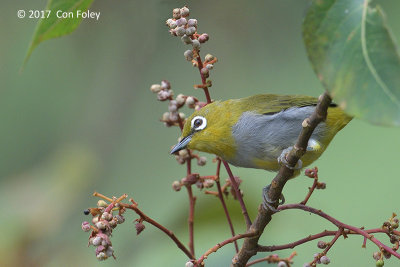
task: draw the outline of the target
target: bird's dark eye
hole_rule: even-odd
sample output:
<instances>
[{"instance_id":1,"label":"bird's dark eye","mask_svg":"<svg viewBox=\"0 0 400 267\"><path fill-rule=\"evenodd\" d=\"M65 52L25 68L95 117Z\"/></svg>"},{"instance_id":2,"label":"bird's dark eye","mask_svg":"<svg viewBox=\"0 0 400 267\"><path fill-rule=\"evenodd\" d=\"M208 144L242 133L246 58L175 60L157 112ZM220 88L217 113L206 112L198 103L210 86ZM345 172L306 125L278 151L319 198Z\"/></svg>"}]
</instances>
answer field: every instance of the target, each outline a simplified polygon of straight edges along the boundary
<instances>
[{"instance_id":1,"label":"bird's dark eye","mask_svg":"<svg viewBox=\"0 0 400 267\"><path fill-rule=\"evenodd\" d=\"M195 131L201 130L205 128L207 124L207 122L205 118L201 116L197 116L192 119L191 124L192 129L197 130Z\"/></svg>"},{"instance_id":2,"label":"bird's dark eye","mask_svg":"<svg viewBox=\"0 0 400 267\"><path fill-rule=\"evenodd\" d=\"M202 122L202 120L201 119L197 119L194 121L194 125L197 129L197 127L201 126Z\"/></svg>"}]
</instances>

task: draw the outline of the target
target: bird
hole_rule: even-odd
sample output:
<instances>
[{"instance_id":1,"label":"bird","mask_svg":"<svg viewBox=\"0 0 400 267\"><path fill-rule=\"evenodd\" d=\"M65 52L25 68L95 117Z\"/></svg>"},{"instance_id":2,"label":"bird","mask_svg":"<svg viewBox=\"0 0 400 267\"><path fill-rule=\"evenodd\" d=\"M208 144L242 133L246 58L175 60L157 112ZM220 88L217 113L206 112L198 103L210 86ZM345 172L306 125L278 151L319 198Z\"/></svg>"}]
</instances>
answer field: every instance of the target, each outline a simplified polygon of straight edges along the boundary
<instances>
[{"instance_id":1,"label":"bird","mask_svg":"<svg viewBox=\"0 0 400 267\"><path fill-rule=\"evenodd\" d=\"M262 169L269 171L278 171L282 163L282 157L294 146L302 128L302 122L313 113L318 102L318 98L309 96L296 95L260 94L244 98L213 102L196 111L185 121L179 143L172 148L171 155L185 148L192 149L216 155L232 165L240 167ZM351 121L352 117L346 114L338 105L331 103L328 109L327 119L316 127L309 140L306 153L295 167L299 170L311 164L320 157L336 134ZM296 176L301 172L297 171L294 176Z\"/></svg>"}]
</instances>

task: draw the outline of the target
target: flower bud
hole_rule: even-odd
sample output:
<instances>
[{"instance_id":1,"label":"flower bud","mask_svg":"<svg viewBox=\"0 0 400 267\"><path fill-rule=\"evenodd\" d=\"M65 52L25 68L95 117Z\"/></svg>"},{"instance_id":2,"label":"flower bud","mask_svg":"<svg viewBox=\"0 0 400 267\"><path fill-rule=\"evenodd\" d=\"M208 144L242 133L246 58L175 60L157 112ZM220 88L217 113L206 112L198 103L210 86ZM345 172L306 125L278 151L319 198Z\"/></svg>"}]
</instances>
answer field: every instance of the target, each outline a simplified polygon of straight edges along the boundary
<instances>
[{"instance_id":1,"label":"flower bud","mask_svg":"<svg viewBox=\"0 0 400 267\"><path fill-rule=\"evenodd\" d=\"M170 121L174 122L178 121L178 116L180 115L176 112L171 112L169 118Z\"/></svg>"},{"instance_id":2,"label":"flower bud","mask_svg":"<svg viewBox=\"0 0 400 267\"><path fill-rule=\"evenodd\" d=\"M208 34L204 33L200 35L198 39L200 43L204 43L209 40L209 38Z\"/></svg>"},{"instance_id":3,"label":"flower bud","mask_svg":"<svg viewBox=\"0 0 400 267\"><path fill-rule=\"evenodd\" d=\"M327 247L327 243L323 241L318 241L317 246L318 248L323 249Z\"/></svg>"},{"instance_id":4,"label":"flower bud","mask_svg":"<svg viewBox=\"0 0 400 267\"><path fill-rule=\"evenodd\" d=\"M186 115L182 112L179 113L179 118L183 120L186 118Z\"/></svg>"},{"instance_id":5,"label":"flower bud","mask_svg":"<svg viewBox=\"0 0 400 267\"><path fill-rule=\"evenodd\" d=\"M170 82L166 80L162 80L161 83L161 88L162 90L166 90L171 88Z\"/></svg>"},{"instance_id":6,"label":"flower bud","mask_svg":"<svg viewBox=\"0 0 400 267\"><path fill-rule=\"evenodd\" d=\"M186 17L189 16L190 12L189 8L185 6L180 9L180 13L182 17Z\"/></svg>"},{"instance_id":7,"label":"flower bud","mask_svg":"<svg viewBox=\"0 0 400 267\"><path fill-rule=\"evenodd\" d=\"M181 37L182 36L186 33L186 29L183 27L177 27L175 30L176 35Z\"/></svg>"},{"instance_id":8,"label":"flower bud","mask_svg":"<svg viewBox=\"0 0 400 267\"><path fill-rule=\"evenodd\" d=\"M200 69L202 70L200 71L203 77L208 78L209 76L209 70L208 69L204 67L205 68Z\"/></svg>"},{"instance_id":9,"label":"flower bud","mask_svg":"<svg viewBox=\"0 0 400 267\"><path fill-rule=\"evenodd\" d=\"M169 28L171 29L175 29L177 26L177 25L176 21L172 20L169 24Z\"/></svg>"},{"instance_id":10,"label":"flower bud","mask_svg":"<svg viewBox=\"0 0 400 267\"><path fill-rule=\"evenodd\" d=\"M95 246L99 246L101 244L102 240L102 238L98 236L97 236L92 240L92 244Z\"/></svg>"},{"instance_id":11,"label":"flower bud","mask_svg":"<svg viewBox=\"0 0 400 267\"><path fill-rule=\"evenodd\" d=\"M185 26L187 24L187 20L185 18L181 18L177 20L176 19L176 24L178 27Z\"/></svg>"},{"instance_id":12,"label":"flower bud","mask_svg":"<svg viewBox=\"0 0 400 267\"><path fill-rule=\"evenodd\" d=\"M172 183L172 187L174 191L180 191L181 189L181 183L179 181L175 181Z\"/></svg>"},{"instance_id":13,"label":"flower bud","mask_svg":"<svg viewBox=\"0 0 400 267\"><path fill-rule=\"evenodd\" d=\"M320 260L321 263L326 265L330 263L330 259L325 255L321 257Z\"/></svg>"},{"instance_id":14,"label":"flower bud","mask_svg":"<svg viewBox=\"0 0 400 267\"><path fill-rule=\"evenodd\" d=\"M194 55L192 51L193 50L186 50L184 53L184 55L186 59L186 60L190 61L193 60Z\"/></svg>"},{"instance_id":15,"label":"flower bud","mask_svg":"<svg viewBox=\"0 0 400 267\"><path fill-rule=\"evenodd\" d=\"M203 156L202 156L198 158L197 164L200 166L204 166L206 164L207 160L207 158Z\"/></svg>"},{"instance_id":16,"label":"flower bud","mask_svg":"<svg viewBox=\"0 0 400 267\"><path fill-rule=\"evenodd\" d=\"M165 112L164 114L163 112L162 121L168 121L169 119L169 114L170 116L169 112Z\"/></svg>"},{"instance_id":17,"label":"flower bud","mask_svg":"<svg viewBox=\"0 0 400 267\"><path fill-rule=\"evenodd\" d=\"M381 259L381 252L377 251L379 252L375 252L373 253L373 257L376 261L380 259Z\"/></svg>"},{"instance_id":18,"label":"flower bud","mask_svg":"<svg viewBox=\"0 0 400 267\"><path fill-rule=\"evenodd\" d=\"M122 224L125 220L124 216L122 215L116 215L115 217L117 221L118 224Z\"/></svg>"},{"instance_id":19,"label":"flower bud","mask_svg":"<svg viewBox=\"0 0 400 267\"><path fill-rule=\"evenodd\" d=\"M287 267L287 266L286 262L282 261L279 261L277 265L277 267Z\"/></svg>"},{"instance_id":20,"label":"flower bud","mask_svg":"<svg viewBox=\"0 0 400 267\"><path fill-rule=\"evenodd\" d=\"M156 93L158 93L161 89L161 85L159 84L153 84L150 88L151 92Z\"/></svg>"},{"instance_id":21,"label":"flower bud","mask_svg":"<svg viewBox=\"0 0 400 267\"><path fill-rule=\"evenodd\" d=\"M171 100L169 104L169 107L168 108L170 112L176 112L178 108L177 105L177 101L175 100Z\"/></svg>"},{"instance_id":22,"label":"flower bud","mask_svg":"<svg viewBox=\"0 0 400 267\"><path fill-rule=\"evenodd\" d=\"M193 40L192 41L192 45L193 49L195 49L197 51L200 49L201 45L199 41L195 39Z\"/></svg>"},{"instance_id":23,"label":"flower bud","mask_svg":"<svg viewBox=\"0 0 400 267\"><path fill-rule=\"evenodd\" d=\"M179 8L175 8L174 10L173 8L173 18L175 19L179 19L181 16L181 12Z\"/></svg>"},{"instance_id":24,"label":"flower bud","mask_svg":"<svg viewBox=\"0 0 400 267\"><path fill-rule=\"evenodd\" d=\"M178 105L181 106L185 104L186 99L184 95L182 94L178 94L180 95L177 95L176 99L175 99Z\"/></svg>"},{"instance_id":25,"label":"flower bud","mask_svg":"<svg viewBox=\"0 0 400 267\"><path fill-rule=\"evenodd\" d=\"M212 65L214 64L207 64L206 67L208 70L212 70L214 66Z\"/></svg>"},{"instance_id":26,"label":"flower bud","mask_svg":"<svg viewBox=\"0 0 400 267\"><path fill-rule=\"evenodd\" d=\"M196 28L194 27L188 27L186 30L186 35L191 36L195 33L196 33Z\"/></svg>"},{"instance_id":27,"label":"flower bud","mask_svg":"<svg viewBox=\"0 0 400 267\"><path fill-rule=\"evenodd\" d=\"M189 19L187 22L188 27L197 27L197 20L195 19Z\"/></svg>"},{"instance_id":28,"label":"flower bud","mask_svg":"<svg viewBox=\"0 0 400 267\"><path fill-rule=\"evenodd\" d=\"M195 106L195 99L193 97L189 96L188 98L187 96L186 102L185 102L188 107L190 108L194 108Z\"/></svg>"},{"instance_id":29,"label":"flower bud","mask_svg":"<svg viewBox=\"0 0 400 267\"><path fill-rule=\"evenodd\" d=\"M211 188L214 184L214 180L210 179L207 179L203 181L203 186L206 188Z\"/></svg>"},{"instance_id":30,"label":"flower bud","mask_svg":"<svg viewBox=\"0 0 400 267\"><path fill-rule=\"evenodd\" d=\"M109 205L103 200L98 200L97 205L97 207L100 207L98 208L102 207L106 207Z\"/></svg>"},{"instance_id":31,"label":"flower bud","mask_svg":"<svg viewBox=\"0 0 400 267\"><path fill-rule=\"evenodd\" d=\"M187 261L189 262L186 262L185 267L194 267L194 265L191 261Z\"/></svg>"},{"instance_id":32,"label":"flower bud","mask_svg":"<svg viewBox=\"0 0 400 267\"><path fill-rule=\"evenodd\" d=\"M135 226L137 234L138 235L145 229L145 225L143 223L139 222L135 224Z\"/></svg>"},{"instance_id":33,"label":"flower bud","mask_svg":"<svg viewBox=\"0 0 400 267\"><path fill-rule=\"evenodd\" d=\"M105 253L107 257L111 257L113 254L114 250L112 246L108 246L106 251L105 252Z\"/></svg>"},{"instance_id":34,"label":"flower bud","mask_svg":"<svg viewBox=\"0 0 400 267\"><path fill-rule=\"evenodd\" d=\"M102 221L100 221L96 223L96 227L101 230L104 230L106 228L106 224Z\"/></svg>"},{"instance_id":35,"label":"flower bud","mask_svg":"<svg viewBox=\"0 0 400 267\"><path fill-rule=\"evenodd\" d=\"M187 149L183 149L178 152L178 153L180 157L184 158L188 158L189 154Z\"/></svg>"},{"instance_id":36,"label":"flower bud","mask_svg":"<svg viewBox=\"0 0 400 267\"><path fill-rule=\"evenodd\" d=\"M99 261L102 261L107 259L107 257L105 253L103 252L101 252L96 255L98 256L96 256Z\"/></svg>"},{"instance_id":37,"label":"flower bud","mask_svg":"<svg viewBox=\"0 0 400 267\"><path fill-rule=\"evenodd\" d=\"M84 232L87 232L91 230L90 223L86 221L82 222L82 223L81 227Z\"/></svg>"},{"instance_id":38,"label":"flower bud","mask_svg":"<svg viewBox=\"0 0 400 267\"><path fill-rule=\"evenodd\" d=\"M377 267L381 267L384 266L384 262L383 259L380 259L376 261L376 265Z\"/></svg>"},{"instance_id":39,"label":"flower bud","mask_svg":"<svg viewBox=\"0 0 400 267\"><path fill-rule=\"evenodd\" d=\"M212 55L211 54L207 54L205 57L205 61L209 62L213 60L214 60L215 57Z\"/></svg>"},{"instance_id":40,"label":"flower bud","mask_svg":"<svg viewBox=\"0 0 400 267\"><path fill-rule=\"evenodd\" d=\"M181 41L185 44L190 44L192 43L192 39L187 35L186 34L181 37Z\"/></svg>"}]
</instances>

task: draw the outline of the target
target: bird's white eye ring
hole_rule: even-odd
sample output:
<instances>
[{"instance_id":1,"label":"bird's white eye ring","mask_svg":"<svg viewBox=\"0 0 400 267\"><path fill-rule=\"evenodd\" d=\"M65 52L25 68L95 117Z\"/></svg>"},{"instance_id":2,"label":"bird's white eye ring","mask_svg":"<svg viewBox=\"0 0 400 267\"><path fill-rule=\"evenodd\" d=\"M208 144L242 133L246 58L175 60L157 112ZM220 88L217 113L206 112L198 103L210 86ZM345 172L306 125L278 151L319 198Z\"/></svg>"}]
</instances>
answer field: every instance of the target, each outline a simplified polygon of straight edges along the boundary
<instances>
[{"instance_id":1,"label":"bird's white eye ring","mask_svg":"<svg viewBox=\"0 0 400 267\"><path fill-rule=\"evenodd\" d=\"M197 131L202 130L207 126L207 121L204 117L200 116L195 116L191 121L191 128Z\"/></svg>"}]
</instances>

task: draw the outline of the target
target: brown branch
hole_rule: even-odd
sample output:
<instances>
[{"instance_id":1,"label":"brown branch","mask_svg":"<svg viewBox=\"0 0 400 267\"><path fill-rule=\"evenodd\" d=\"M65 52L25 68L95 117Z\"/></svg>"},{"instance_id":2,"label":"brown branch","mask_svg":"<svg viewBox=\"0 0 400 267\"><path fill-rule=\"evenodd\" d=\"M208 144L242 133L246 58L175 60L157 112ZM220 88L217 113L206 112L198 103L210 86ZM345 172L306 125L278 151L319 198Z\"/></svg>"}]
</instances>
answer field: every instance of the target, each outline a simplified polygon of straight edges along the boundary
<instances>
[{"instance_id":1,"label":"brown branch","mask_svg":"<svg viewBox=\"0 0 400 267\"><path fill-rule=\"evenodd\" d=\"M301 203L301 204L306 205L306 204L314 191L318 184L318 168L316 167L312 168L314 169L309 170L306 170L306 175L307 173L307 171L309 172L307 176L310 177L312 177L314 180L313 184L311 188L309 188L309 191L305 198Z\"/></svg>"},{"instance_id":2,"label":"brown branch","mask_svg":"<svg viewBox=\"0 0 400 267\"><path fill-rule=\"evenodd\" d=\"M202 88L204 91L206 97L207 103L208 104L212 102L211 99L207 85L206 77L201 73L201 69L203 68L203 63L201 58L198 52L197 60L198 64L197 64L199 72L201 77L202 83Z\"/></svg>"},{"instance_id":3,"label":"brown branch","mask_svg":"<svg viewBox=\"0 0 400 267\"><path fill-rule=\"evenodd\" d=\"M189 248L192 255L195 256L194 245L194 217L195 197L193 196L192 187L191 185L186 185L187 190L189 199L189 215L188 219L189 237Z\"/></svg>"},{"instance_id":4,"label":"brown branch","mask_svg":"<svg viewBox=\"0 0 400 267\"><path fill-rule=\"evenodd\" d=\"M133 210L134 211L140 216L140 218L147 222L151 224L162 231L173 240L178 247L180 249L191 259L195 259L194 255L185 247L175 235L174 233L149 217L142 211L138 208L137 203L131 199L129 200L133 203L132 204L120 203L121 207L122 207Z\"/></svg>"},{"instance_id":5,"label":"brown branch","mask_svg":"<svg viewBox=\"0 0 400 267\"><path fill-rule=\"evenodd\" d=\"M309 139L317 125L326 119L328 107L332 100L326 91L320 98L315 110L311 116L304 121L302 125L303 127L296 144L286 157L287 162L289 167L295 167L299 159L305 154ZM241 250L235 256L232 261L232 265L235 267L244 267L250 258L257 253L258 241L266 226L270 222L273 211L269 209L264 209L261 204L258 209L258 213L256 218L251 226L248 230L248 232L253 232L258 235L244 240ZM282 165L276 177L272 180L268 194L269 199L278 203L279 198L282 194L283 188L286 183L294 174L294 170L284 165Z\"/></svg>"}]
</instances>

